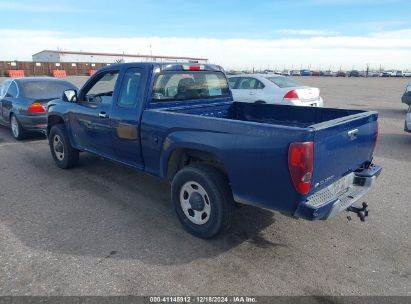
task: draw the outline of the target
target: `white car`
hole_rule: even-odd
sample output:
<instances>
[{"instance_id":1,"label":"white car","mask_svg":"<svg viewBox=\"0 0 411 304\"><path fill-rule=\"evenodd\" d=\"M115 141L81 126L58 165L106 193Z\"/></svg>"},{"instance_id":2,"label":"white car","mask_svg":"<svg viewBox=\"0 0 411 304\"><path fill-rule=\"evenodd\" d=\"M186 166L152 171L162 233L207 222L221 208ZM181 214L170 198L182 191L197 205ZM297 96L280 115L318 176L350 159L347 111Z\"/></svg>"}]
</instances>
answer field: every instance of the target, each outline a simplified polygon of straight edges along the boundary
<instances>
[{"instance_id":1,"label":"white car","mask_svg":"<svg viewBox=\"0 0 411 304\"><path fill-rule=\"evenodd\" d=\"M243 75L228 76L230 88L233 94L234 101L253 103L262 103L288 105L301 106L306 106L323 107L323 100L320 94L320 90L317 88L305 86L302 84L291 78L274 74L241 74Z\"/></svg>"}]
</instances>

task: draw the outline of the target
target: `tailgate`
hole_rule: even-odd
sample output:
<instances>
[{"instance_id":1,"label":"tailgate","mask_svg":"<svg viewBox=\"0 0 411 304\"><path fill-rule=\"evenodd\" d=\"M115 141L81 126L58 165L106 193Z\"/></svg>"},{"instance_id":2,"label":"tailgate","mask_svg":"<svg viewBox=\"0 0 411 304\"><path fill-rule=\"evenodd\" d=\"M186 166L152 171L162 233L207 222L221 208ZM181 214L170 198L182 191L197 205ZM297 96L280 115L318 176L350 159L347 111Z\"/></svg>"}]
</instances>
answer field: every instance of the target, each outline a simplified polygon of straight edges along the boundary
<instances>
[{"instance_id":1,"label":"tailgate","mask_svg":"<svg viewBox=\"0 0 411 304\"><path fill-rule=\"evenodd\" d=\"M311 193L315 192L336 181L342 177L356 170L366 162L371 161L378 133L378 112L364 112L358 114L352 115L318 124L311 126L315 129L314 140L314 168L311 189Z\"/></svg>"}]
</instances>

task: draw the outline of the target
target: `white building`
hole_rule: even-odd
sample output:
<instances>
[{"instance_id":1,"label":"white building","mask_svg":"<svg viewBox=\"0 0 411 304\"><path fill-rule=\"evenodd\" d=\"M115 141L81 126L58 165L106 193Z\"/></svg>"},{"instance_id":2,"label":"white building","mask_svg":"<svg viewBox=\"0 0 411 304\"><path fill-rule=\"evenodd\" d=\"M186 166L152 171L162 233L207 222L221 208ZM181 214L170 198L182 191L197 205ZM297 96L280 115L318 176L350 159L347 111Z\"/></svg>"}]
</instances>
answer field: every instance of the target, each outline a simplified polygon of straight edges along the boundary
<instances>
[{"instance_id":1,"label":"white building","mask_svg":"<svg viewBox=\"0 0 411 304\"><path fill-rule=\"evenodd\" d=\"M140 55L126 54L99 53L89 52L60 51L44 50L31 56L34 62L71 62L100 63L136 62L155 61L163 62L161 61L172 62L179 62L196 61L202 63L207 63L209 59L203 58L184 57L168 56Z\"/></svg>"}]
</instances>

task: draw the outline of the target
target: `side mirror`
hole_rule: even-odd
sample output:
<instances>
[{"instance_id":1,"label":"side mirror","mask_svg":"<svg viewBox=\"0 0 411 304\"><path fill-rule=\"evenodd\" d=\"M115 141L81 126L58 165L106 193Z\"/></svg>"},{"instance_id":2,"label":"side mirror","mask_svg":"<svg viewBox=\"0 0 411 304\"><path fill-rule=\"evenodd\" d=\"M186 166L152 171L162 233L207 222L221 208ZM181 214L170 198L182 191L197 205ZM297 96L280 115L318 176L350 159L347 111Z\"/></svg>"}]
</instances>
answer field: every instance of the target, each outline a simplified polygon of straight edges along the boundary
<instances>
[{"instance_id":1,"label":"side mirror","mask_svg":"<svg viewBox=\"0 0 411 304\"><path fill-rule=\"evenodd\" d=\"M62 97L63 101L70 102L76 102L77 100L77 91L73 89L68 89L63 92L63 96Z\"/></svg>"}]
</instances>

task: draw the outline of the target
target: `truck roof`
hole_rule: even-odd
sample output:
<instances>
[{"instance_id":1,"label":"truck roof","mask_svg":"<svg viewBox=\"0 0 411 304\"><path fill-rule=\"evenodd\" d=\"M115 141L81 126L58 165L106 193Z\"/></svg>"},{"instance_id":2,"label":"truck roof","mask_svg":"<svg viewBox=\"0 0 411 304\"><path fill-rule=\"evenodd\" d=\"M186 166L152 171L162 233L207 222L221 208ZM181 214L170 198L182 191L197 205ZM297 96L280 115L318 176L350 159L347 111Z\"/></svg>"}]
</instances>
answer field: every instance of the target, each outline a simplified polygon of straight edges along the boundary
<instances>
[{"instance_id":1,"label":"truck roof","mask_svg":"<svg viewBox=\"0 0 411 304\"><path fill-rule=\"evenodd\" d=\"M224 70L221 66L213 64L206 64L191 62L132 62L128 63L124 63L112 64L108 66L102 68L99 70L104 70L116 68L120 69L125 68L138 67L142 67L151 68L158 67L162 70L166 69L169 70L176 71L180 70L184 70L183 66L200 66L204 68L201 70L216 71L220 71L224 72Z\"/></svg>"}]
</instances>

